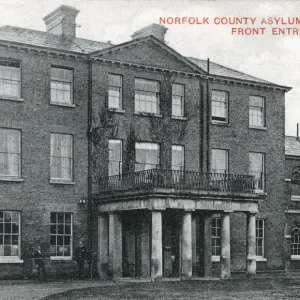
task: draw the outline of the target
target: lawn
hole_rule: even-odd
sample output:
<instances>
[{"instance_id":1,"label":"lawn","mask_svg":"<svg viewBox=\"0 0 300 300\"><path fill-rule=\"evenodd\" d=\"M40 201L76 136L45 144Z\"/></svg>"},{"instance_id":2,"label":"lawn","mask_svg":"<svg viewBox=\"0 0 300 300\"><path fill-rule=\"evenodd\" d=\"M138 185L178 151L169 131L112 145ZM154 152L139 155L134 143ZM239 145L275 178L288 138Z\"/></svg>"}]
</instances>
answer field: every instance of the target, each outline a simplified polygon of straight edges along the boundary
<instances>
[{"instance_id":1,"label":"lawn","mask_svg":"<svg viewBox=\"0 0 300 300\"><path fill-rule=\"evenodd\" d=\"M194 300L203 299L234 300L232 299L255 300L300 299L300 283L297 279L289 278L257 278L249 280L243 279L238 279L226 281L192 281L170 282L140 283L121 283L117 286L97 287L69 291L44 298L44 300L73 300L77 299L86 300L127 300L131 299L135 300L145 300L149 299L158 300L184 300L189 299Z\"/></svg>"}]
</instances>

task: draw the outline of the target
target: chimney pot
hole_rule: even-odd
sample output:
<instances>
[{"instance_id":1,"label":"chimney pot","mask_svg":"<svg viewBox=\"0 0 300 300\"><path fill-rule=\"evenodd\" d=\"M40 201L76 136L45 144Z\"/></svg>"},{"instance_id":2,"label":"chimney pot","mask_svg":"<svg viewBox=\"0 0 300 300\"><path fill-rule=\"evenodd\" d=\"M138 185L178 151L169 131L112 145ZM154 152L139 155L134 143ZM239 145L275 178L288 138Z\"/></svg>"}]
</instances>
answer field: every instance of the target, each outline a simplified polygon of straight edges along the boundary
<instances>
[{"instance_id":1,"label":"chimney pot","mask_svg":"<svg viewBox=\"0 0 300 300\"><path fill-rule=\"evenodd\" d=\"M147 26L137 31L131 36L133 40L136 39L152 35L153 36L163 42L165 42L165 40L164 38L166 33L168 29L162 25L157 24L153 23L153 24Z\"/></svg>"},{"instance_id":2,"label":"chimney pot","mask_svg":"<svg viewBox=\"0 0 300 300\"><path fill-rule=\"evenodd\" d=\"M76 24L75 20L77 15L79 11L75 8L70 6L62 5L46 16L43 19L46 25L46 31L54 34L61 35L65 37L75 38L76 36Z\"/></svg>"}]
</instances>

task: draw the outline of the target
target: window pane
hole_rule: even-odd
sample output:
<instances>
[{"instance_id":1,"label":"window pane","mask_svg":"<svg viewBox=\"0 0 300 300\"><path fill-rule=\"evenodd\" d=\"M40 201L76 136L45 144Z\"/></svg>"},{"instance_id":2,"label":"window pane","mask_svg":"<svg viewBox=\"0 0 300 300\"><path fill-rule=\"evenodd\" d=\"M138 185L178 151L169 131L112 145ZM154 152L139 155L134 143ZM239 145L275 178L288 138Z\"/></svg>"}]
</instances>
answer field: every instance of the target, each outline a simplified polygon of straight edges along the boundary
<instances>
[{"instance_id":1,"label":"window pane","mask_svg":"<svg viewBox=\"0 0 300 300\"><path fill-rule=\"evenodd\" d=\"M184 168L184 147L182 146L172 145L172 170L183 170Z\"/></svg>"},{"instance_id":2,"label":"window pane","mask_svg":"<svg viewBox=\"0 0 300 300\"><path fill-rule=\"evenodd\" d=\"M215 173L227 173L228 171L228 150L216 149L212 149L212 172Z\"/></svg>"},{"instance_id":3,"label":"window pane","mask_svg":"<svg viewBox=\"0 0 300 300\"><path fill-rule=\"evenodd\" d=\"M61 179L72 180L73 164L73 136L66 134L51 134L51 150L50 165L51 167L50 172L51 178Z\"/></svg>"},{"instance_id":4,"label":"window pane","mask_svg":"<svg viewBox=\"0 0 300 300\"><path fill-rule=\"evenodd\" d=\"M211 106L212 114L212 120L217 121L223 122L227 122L228 110L228 92L223 91L213 90L212 93L212 103L211 101L212 108Z\"/></svg>"},{"instance_id":5,"label":"window pane","mask_svg":"<svg viewBox=\"0 0 300 300\"><path fill-rule=\"evenodd\" d=\"M159 145L154 143L136 143L136 171L138 171L157 168L157 167L159 163Z\"/></svg>"},{"instance_id":6,"label":"window pane","mask_svg":"<svg viewBox=\"0 0 300 300\"><path fill-rule=\"evenodd\" d=\"M122 141L120 140L109 140L109 176L118 175L122 174Z\"/></svg>"},{"instance_id":7,"label":"window pane","mask_svg":"<svg viewBox=\"0 0 300 300\"><path fill-rule=\"evenodd\" d=\"M54 102L58 102L65 103L69 104L73 102L72 97L73 75L73 71L71 70L56 68L52 67L51 70L51 101Z\"/></svg>"},{"instance_id":8,"label":"window pane","mask_svg":"<svg viewBox=\"0 0 300 300\"><path fill-rule=\"evenodd\" d=\"M265 99L263 97L255 96L250 96L249 99L249 125L258 126L264 126L265 121L264 120L265 116L264 103Z\"/></svg>"},{"instance_id":9,"label":"window pane","mask_svg":"<svg viewBox=\"0 0 300 300\"><path fill-rule=\"evenodd\" d=\"M20 97L21 78L20 73L20 63L18 62L0 60L0 95L2 96L15 97Z\"/></svg>"},{"instance_id":10,"label":"window pane","mask_svg":"<svg viewBox=\"0 0 300 300\"><path fill-rule=\"evenodd\" d=\"M258 153L250 152L249 155L250 172L248 173L253 176L254 176L255 184L255 189L258 190L263 190L264 188L264 176L265 178L264 169L264 154L262 153Z\"/></svg>"},{"instance_id":11,"label":"window pane","mask_svg":"<svg viewBox=\"0 0 300 300\"><path fill-rule=\"evenodd\" d=\"M70 248L72 241L71 228L72 224L72 218L71 213L51 213L50 216L51 225L50 226L50 252L52 256L71 256L71 248Z\"/></svg>"}]
</instances>

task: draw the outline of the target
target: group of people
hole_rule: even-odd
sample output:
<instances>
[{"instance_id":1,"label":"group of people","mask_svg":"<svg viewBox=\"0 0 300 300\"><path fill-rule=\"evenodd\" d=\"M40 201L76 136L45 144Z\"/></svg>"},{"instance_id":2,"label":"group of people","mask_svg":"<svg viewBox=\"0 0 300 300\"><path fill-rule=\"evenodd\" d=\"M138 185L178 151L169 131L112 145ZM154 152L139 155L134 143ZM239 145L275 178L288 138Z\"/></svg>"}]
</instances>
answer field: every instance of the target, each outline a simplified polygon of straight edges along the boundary
<instances>
[{"instance_id":1,"label":"group of people","mask_svg":"<svg viewBox=\"0 0 300 300\"><path fill-rule=\"evenodd\" d=\"M75 250L74 255L74 259L77 264L78 270L78 277L79 279L83 279L84 275L84 269L85 261L87 261L89 257L88 252L82 241L79 241L79 245ZM46 281L45 257L45 255L42 251L41 246L39 245L33 254L34 267L36 268L37 272L37 277L39 281Z\"/></svg>"}]
</instances>

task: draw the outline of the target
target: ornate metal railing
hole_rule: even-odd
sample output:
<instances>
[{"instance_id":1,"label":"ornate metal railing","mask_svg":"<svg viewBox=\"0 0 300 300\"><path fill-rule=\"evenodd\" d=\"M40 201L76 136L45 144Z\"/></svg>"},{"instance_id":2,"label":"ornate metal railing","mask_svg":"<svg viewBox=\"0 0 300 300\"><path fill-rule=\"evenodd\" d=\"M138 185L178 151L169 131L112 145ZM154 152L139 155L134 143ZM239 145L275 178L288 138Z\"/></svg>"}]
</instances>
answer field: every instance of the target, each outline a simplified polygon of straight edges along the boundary
<instances>
[{"instance_id":1,"label":"ornate metal railing","mask_svg":"<svg viewBox=\"0 0 300 300\"><path fill-rule=\"evenodd\" d=\"M155 188L168 188L178 190L197 190L223 192L246 193L254 193L255 188L254 177L247 175L240 175L216 173L205 173L185 171L179 171L159 169L151 169L132 173L106 177L100 179L100 192L126 191L133 190L147 190Z\"/></svg>"}]
</instances>

